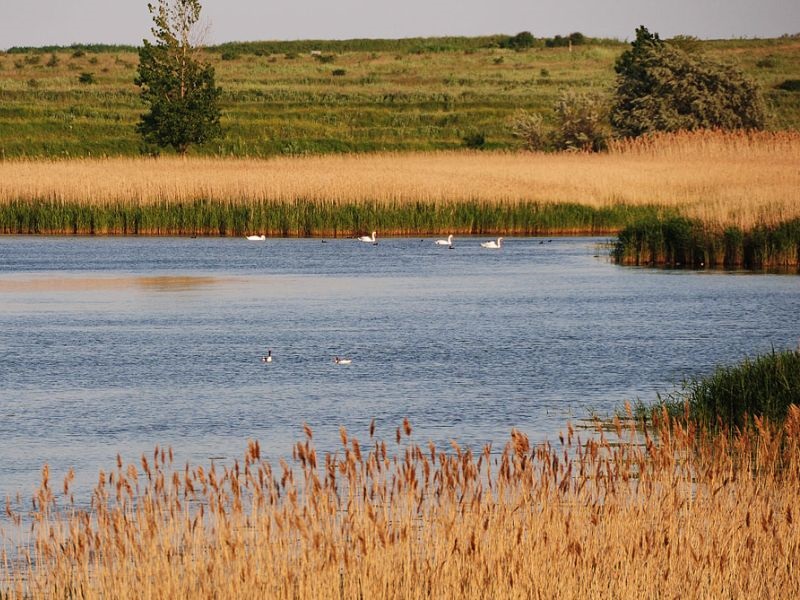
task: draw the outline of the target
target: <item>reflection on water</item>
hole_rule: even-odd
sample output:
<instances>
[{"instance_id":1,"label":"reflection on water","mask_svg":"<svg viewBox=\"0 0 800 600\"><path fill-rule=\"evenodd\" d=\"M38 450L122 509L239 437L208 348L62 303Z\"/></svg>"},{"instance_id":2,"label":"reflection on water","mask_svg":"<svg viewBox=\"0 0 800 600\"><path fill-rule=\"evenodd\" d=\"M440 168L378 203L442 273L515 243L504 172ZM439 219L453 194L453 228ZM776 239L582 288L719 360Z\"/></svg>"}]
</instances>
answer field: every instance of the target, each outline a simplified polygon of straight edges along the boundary
<instances>
[{"instance_id":1,"label":"reflection on water","mask_svg":"<svg viewBox=\"0 0 800 600\"><path fill-rule=\"evenodd\" d=\"M219 281L219 278L208 277L188 276L170 276L138 277L134 280L136 284L146 289L159 292L175 292L186 291L213 285Z\"/></svg>"},{"instance_id":2,"label":"reflection on water","mask_svg":"<svg viewBox=\"0 0 800 600\"><path fill-rule=\"evenodd\" d=\"M123 289L139 286L149 290L166 292L173 291L184 291L216 284L221 278L202 276L165 276L143 277L139 276L123 277L87 277L79 275L69 277L48 275L32 277L18 277L5 275L0 282L0 293L21 293L38 292L42 293L65 292L81 292Z\"/></svg>"},{"instance_id":3,"label":"reflection on water","mask_svg":"<svg viewBox=\"0 0 800 600\"><path fill-rule=\"evenodd\" d=\"M627 399L651 399L680 380L773 348L795 347L800 336L800 281L797 277L625 269L609 264L595 239L507 239L501 251L483 251L478 239L456 238L454 250L436 247L431 239L383 239L376 247L349 240L270 240L257 244L235 239L60 238L0 237L0 495L33 489L43 462L49 462L55 480L75 466L77 490L89 488L100 469L112 468L117 451L130 461L157 445L174 447L178 462L208 463L209 457L240 457L249 439L258 439L269 458L288 457L305 421L314 429L314 441L322 452L339 448L338 426L365 440L374 417L379 435L388 440L406 416L414 426L414 440L445 445L452 439L477 448L490 441L499 449L515 426L536 440L553 439L568 420L614 411ZM353 363L345 367L333 363L333 356L347 356ZM267 365L259 359L270 349L275 360Z\"/></svg>"}]
</instances>

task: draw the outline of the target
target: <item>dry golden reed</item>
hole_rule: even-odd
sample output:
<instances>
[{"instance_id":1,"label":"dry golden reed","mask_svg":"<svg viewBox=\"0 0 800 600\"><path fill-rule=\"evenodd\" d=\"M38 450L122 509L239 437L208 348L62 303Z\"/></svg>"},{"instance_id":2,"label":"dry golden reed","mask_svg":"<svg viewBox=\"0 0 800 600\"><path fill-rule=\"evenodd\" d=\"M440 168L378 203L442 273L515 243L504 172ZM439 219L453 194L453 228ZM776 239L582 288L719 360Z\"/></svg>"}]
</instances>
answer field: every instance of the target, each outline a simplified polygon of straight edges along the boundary
<instances>
[{"instance_id":1,"label":"dry golden reed","mask_svg":"<svg viewBox=\"0 0 800 600\"><path fill-rule=\"evenodd\" d=\"M198 158L124 158L61 160L9 160L0 162L0 201L52 199L90 204L118 203L144 205L155 202L181 202L203 199L234 203L267 200L292 201L297 199L340 203L369 202L457 204L464 201L507 202L577 203L596 208L623 205L653 205L672 208L712 225L736 225L746 230L757 224L773 224L800 216L800 132L756 133L699 132L663 135L613 143L608 154L481 153L467 152L283 157L263 160Z\"/></svg>"},{"instance_id":2,"label":"dry golden reed","mask_svg":"<svg viewBox=\"0 0 800 600\"><path fill-rule=\"evenodd\" d=\"M258 442L250 442L243 460L225 468L173 467L172 451L158 448L137 465L119 461L109 473L101 472L89 512L68 502L71 474L57 494L46 466L30 519L33 541L4 557L0 580L6 597L169 598L791 598L800 587L800 409L793 405L782 429L759 421L748 431L712 436L687 422L662 419L652 437L616 420L616 441L611 443L601 429L582 444L571 427L562 437L562 447L532 446L524 434L515 430L501 454L488 446L476 453L453 442L449 450L413 444L409 422L397 427L397 443L370 438L362 443L342 429L340 451L319 458L309 426L293 450L294 468L282 460L276 468L263 458ZM21 522L17 509L7 502L7 520Z\"/></svg>"}]
</instances>

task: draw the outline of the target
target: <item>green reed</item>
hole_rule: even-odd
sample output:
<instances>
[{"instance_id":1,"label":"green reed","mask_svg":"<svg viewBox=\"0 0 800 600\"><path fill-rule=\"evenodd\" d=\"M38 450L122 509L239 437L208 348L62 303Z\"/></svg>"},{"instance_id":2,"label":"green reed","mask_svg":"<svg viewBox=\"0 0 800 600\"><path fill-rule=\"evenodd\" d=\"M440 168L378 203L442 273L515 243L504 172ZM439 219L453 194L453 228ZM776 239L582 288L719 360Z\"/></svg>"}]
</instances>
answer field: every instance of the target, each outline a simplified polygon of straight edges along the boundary
<instances>
[{"instance_id":1,"label":"green reed","mask_svg":"<svg viewBox=\"0 0 800 600\"><path fill-rule=\"evenodd\" d=\"M743 268L748 269L783 268L800 268L800 219L785 221L776 225L762 224L746 231L733 226L723 229L704 224L700 221L678 216L662 217L651 215L627 226L620 232L613 254L616 262L626 265L650 266Z\"/></svg>"},{"instance_id":2,"label":"green reed","mask_svg":"<svg viewBox=\"0 0 800 600\"><path fill-rule=\"evenodd\" d=\"M741 428L749 424L748 419L752 417L764 418L780 424L786 418L790 404L800 405L800 350L774 351L752 359L748 358L738 365L727 367L718 367L710 376L685 381L679 390L660 396L656 407L646 407L640 404L637 410L640 416L665 408L670 415L679 416L687 412L689 417L700 424L710 427L721 425L729 430L734 427Z\"/></svg>"},{"instance_id":3,"label":"green reed","mask_svg":"<svg viewBox=\"0 0 800 600\"><path fill-rule=\"evenodd\" d=\"M188 202L158 202L147 204L116 202L84 204L50 199L11 201L0 207L0 232L5 234L102 235L171 235L236 236L259 232L274 237L311 237L318 236L345 237L376 230L382 235L420 235L449 232L458 235L497 234L515 235L579 234L602 234L613 233L633 221L656 211L653 207L617 206L599 209L573 204L543 204L534 202L500 203L473 201L444 203L414 202L381 203L377 202L263 201L215 201L200 199Z\"/></svg>"}]
</instances>

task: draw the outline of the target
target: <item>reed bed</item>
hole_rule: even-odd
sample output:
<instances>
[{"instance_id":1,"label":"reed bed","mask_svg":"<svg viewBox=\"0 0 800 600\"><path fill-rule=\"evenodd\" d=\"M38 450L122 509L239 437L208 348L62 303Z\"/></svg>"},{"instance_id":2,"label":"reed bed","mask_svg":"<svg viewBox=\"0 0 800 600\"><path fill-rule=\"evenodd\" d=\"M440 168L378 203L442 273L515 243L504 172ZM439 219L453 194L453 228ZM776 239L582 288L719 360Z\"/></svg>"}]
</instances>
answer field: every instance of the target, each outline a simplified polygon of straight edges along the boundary
<instances>
[{"instance_id":1,"label":"reed bed","mask_svg":"<svg viewBox=\"0 0 800 600\"><path fill-rule=\"evenodd\" d=\"M776 422L783 422L792 405L800 405L800 350L772 351L772 353L745 360L740 364L728 367L718 367L710 376L685 382L680 390L660 398L660 402L650 411L664 408L675 416L687 410L692 420L712 428L719 424L728 429L747 427L753 415ZM637 412L646 417L648 410L640 406Z\"/></svg>"},{"instance_id":2,"label":"reed bed","mask_svg":"<svg viewBox=\"0 0 800 600\"><path fill-rule=\"evenodd\" d=\"M667 217L648 215L627 226L620 232L613 253L615 261L620 264L630 265L663 266L696 268L713 267L756 269L800 269L800 217L770 225L761 223L746 231L734 226L722 228L684 217Z\"/></svg>"},{"instance_id":3,"label":"reed bed","mask_svg":"<svg viewBox=\"0 0 800 600\"><path fill-rule=\"evenodd\" d=\"M31 530L29 543L6 544L0 572L4 599L36 597L125 598L213 597L218 598L652 598L791 597L800 586L800 409L792 405L782 427L760 421L729 436L712 435L688 421L660 419L655 436L615 420L612 443L601 430L582 443L570 426L562 437L562 446L531 446L525 435L515 430L499 456L488 446L476 453L452 443L450 451L414 444L410 425L406 420L389 443L370 436L364 444L341 430L342 446L337 452L318 458L310 427L293 449L294 463L274 466L262 457L258 442L250 442L243 460L223 469L173 465L173 451L157 448L137 464L124 464L121 457L109 472L101 472L88 511L69 501L71 473L57 491L46 466L29 516L7 501L6 518Z\"/></svg>"},{"instance_id":4,"label":"reed bed","mask_svg":"<svg viewBox=\"0 0 800 600\"><path fill-rule=\"evenodd\" d=\"M330 234L388 228L383 234L457 229L459 233L534 232L514 223L543 206L561 205L634 215L614 219L608 225L587 227L586 218L578 209L564 210L558 220L549 222L547 232L595 232L605 227L618 231L645 211L660 215L680 213L711 226L749 228L800 218L797 191L800 187L800 133L764 133L739 136L717 132L658 136L650 141L618 143L604 155L570 154L461 152L324 156L267 159L141 158L0 161L0 228L7 233L107 233L224 234L263 229L283 235ZM287 215L274 220L302 221L312 208L324 214L322 228L277 227L252 215L283 210ZM444 218L465 208L511 213L497 222L473 227L458 218ZM325 219L333 219L330 213L360 212L342 227ZM213 218L216 211L242 214L229 216L222 230ZM121 219L149 223L146 227L112 223ZM199 229L179 224L187 217L203 224ZM381 223L381 217L394 211L406 213ZM93 228L93 224L108 219L112 224ZM69 217L59 216L59 211L79 213Z\"/></svg>"}]
</instances>

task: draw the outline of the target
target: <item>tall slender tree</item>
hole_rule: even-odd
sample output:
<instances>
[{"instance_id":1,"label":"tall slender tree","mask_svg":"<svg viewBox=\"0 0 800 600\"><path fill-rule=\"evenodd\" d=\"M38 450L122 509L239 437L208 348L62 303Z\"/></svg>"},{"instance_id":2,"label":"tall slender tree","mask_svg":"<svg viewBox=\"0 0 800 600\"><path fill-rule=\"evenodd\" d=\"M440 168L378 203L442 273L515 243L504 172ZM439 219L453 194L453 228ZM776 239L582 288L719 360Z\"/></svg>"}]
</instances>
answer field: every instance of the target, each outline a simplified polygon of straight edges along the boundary
<instances>
[{"instance_id":1,"label":"tall slender tree","mask_svg":"<svg viewBox=\"0 0 800 600\"><path fill-rule=\"evenodd\" d=\"M202 144L221 135L219 99L222 90L215 85L214 68L198 58L199 45L197 38L201 8L199 0L158 0L156 4L147 4L154 23L151 31L155 39L155 44L145 39L139 53L140 60L135 82L141 89L141 98L149 107L149 111L141 117L137 130L146 142L162 147L172 146L177 153L185 154L191 144Z\"/></svg>"}]
</instances>

